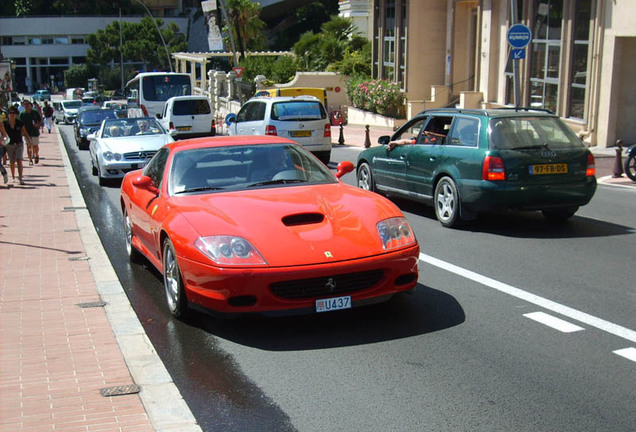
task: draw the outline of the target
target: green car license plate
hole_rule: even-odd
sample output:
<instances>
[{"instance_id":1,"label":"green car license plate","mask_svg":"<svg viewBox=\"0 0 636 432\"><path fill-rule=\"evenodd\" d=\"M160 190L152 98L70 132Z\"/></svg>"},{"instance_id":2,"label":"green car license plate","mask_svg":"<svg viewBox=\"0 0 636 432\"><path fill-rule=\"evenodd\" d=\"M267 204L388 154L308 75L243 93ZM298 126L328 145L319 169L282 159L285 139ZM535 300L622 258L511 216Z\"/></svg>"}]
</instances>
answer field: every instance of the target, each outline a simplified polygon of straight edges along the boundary
<instances>
[{"instance_id":1,"label":"green car license plate","mask_svg":"<svg viewBox=\"0 0 636 432\"><path fill-rule=\"evenodd\" d=\"M330 298L326 299L316 300L316 313L325 312L337 310L348 309L352 307L351 296L344 296L342 297L338 297Z\"/></svg>"},{"instance_id":2,"label":"green car license plate","mask_svg":"<svg viewBox=\"0 0 636 432\"><path fill-rule=\"evenodd\" d=\"M537 164L529 166L529 171L531 175L541 175L560 174L564 174L568 173L568 165L564 163L558 164Z\"/></svg>"}]
</instances>

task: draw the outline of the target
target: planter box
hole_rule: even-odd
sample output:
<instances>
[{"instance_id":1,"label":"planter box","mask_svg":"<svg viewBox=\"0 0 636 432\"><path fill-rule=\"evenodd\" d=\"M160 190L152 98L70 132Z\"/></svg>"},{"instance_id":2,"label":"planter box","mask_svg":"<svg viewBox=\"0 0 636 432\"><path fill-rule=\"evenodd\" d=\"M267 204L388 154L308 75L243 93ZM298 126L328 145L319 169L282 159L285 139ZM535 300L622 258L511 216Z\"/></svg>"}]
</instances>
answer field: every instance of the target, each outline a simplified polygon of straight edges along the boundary
<instances>
[{"instance_id":1,"label":"planter box","mask_svg":"<svg viewBox=\"0 0 636 432\"><path fill-rule=\"evenodd\" d=\"M347 124L358 125L366 125L378 127L388 128L395 130L400 126L406 122L406 119L396 119L391 117L387 117L377 114L365 111L349 106L348 109L348 115Z\"/></svg>"}]
</instances>

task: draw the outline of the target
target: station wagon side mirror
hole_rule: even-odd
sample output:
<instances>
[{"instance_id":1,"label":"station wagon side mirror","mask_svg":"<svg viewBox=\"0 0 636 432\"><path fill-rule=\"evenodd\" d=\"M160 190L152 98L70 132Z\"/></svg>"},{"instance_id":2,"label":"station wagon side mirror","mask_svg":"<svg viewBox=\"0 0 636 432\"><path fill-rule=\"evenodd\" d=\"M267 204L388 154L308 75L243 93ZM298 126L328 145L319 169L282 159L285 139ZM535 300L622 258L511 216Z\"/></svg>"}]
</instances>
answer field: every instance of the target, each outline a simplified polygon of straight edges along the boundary
<instances>
[{"instance_id":1,"label":"station wagon side mirror","mask_svg":"<svg viewBox=\"0 0 636 432\"><path fill-rule=\"evenodd\" d=\"M378 139L378 143L382 145L386 145L389 144L390 140L390 136L386 135L382 136L381 135Z\"/></svg>"},{"instance_id":2,"label":"station wagon side mirror","mask_svg":"<svg viewBox=\"0 0 636 432\"><path fill-rule=\"evenodd\" d=\"M149 191L155 195L159 195L159 191L152 183L152 179L147 176L141 175L132 180L132 185L138 188Z\"/></svg>"},{"instance_id":3,"label":"station wagon side mirror","mask_svg":"<svg viewBox=\"0 0 636 432\"><path fill-rule=\"evenodd\" d=\"M354 166L352 162L348 161L343 161L338 164L337 169L335 176L339 179L346 174L351 172L354 170Z\"/></svg>"}]
</instances>

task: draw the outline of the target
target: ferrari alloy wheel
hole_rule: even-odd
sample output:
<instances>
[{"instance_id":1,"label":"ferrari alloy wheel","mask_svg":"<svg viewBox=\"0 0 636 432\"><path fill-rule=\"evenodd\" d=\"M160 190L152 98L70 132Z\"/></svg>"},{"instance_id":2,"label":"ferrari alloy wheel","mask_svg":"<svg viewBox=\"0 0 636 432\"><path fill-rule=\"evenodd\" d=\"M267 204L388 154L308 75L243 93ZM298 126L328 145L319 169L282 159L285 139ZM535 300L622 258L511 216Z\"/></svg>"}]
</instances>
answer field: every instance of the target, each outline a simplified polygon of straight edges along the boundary
<instances>
[{"instance_id":1,"label":"ferrari alloy wheel","mask_svg":"<svg viewBox=\"0 0 636 432\"><path fill-rule=\"evenodd\" d=\"M456 185L450 177L443 177L437 184L434 195L434 204L436 216L442 226L449 228L455 226L460 220L459 214L460 204L460 200Z\"/></svg>"},{"instance_id":2,"label":"ferrari alloy wheel","mask_svg":"<svg viewBox=\"0 0 636 432\"><path fill-rule=\"evenodd\" d=\"M130 262L139 262L141 259L141 255L139 251L132 245L132 240L133 236L132 225L130 218L126 211L124 211L123 220L124 218L124 229L126 249L128 257Z\"/></svg>"},{"instance_id":3,"label":"ferrari alloy wheel","mask_svg":"<svg viewBox=\"0 0 636 432\"><path fill-rule=\"evenodd\" d=\"M375 191L375 186L372 173L369 164L365 162L361 164L359 168L357 173L358 187L362 189L371 191Z\"/></svg>"},{"instance_id":4,"label":"ferrari alloy wheel","mask_svg":"<svg viewBox=\"0 0 636 432\"><path fill-rule=\"evenodd\" d=\"M172 315L178 318L183 318L187 312L187 301L185 293L175 250L170 240L166 239L163 248L163 260L164 286L169 310Z\"/></svg>"}]
</instances>

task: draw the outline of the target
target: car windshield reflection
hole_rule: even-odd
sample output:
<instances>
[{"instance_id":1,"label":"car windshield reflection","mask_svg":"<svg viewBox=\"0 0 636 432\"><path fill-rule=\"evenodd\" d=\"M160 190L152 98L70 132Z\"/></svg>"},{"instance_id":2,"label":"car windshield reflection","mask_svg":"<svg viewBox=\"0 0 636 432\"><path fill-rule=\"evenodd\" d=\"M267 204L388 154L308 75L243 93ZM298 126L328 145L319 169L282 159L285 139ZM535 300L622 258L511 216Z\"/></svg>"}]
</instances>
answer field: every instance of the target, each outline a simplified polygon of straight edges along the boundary
<instances>
[{"instance_id":1,"label":"car windshield reflection","mask_svg":"<svg viewBox=\"0 0 636 432\"><path fill-rule=\"evenodd\" d=\"M172 194L181 194L202 192L231 191L272 187L281 187L308 184L320 184L337 183L337 180L329 170L302 147L291 144L273 144L271 145L214 147L179 151L175 154L170 173L170 189Z\"/></svg>"}]
</instances>

